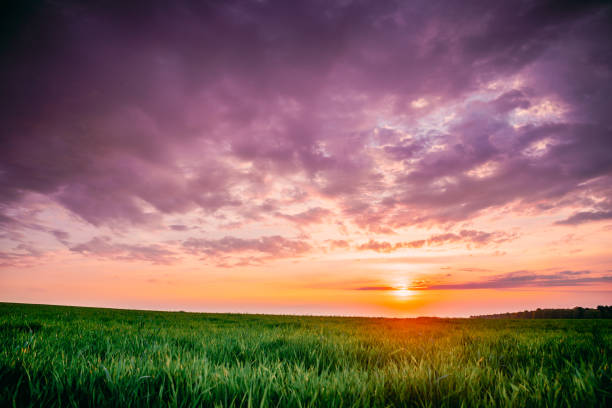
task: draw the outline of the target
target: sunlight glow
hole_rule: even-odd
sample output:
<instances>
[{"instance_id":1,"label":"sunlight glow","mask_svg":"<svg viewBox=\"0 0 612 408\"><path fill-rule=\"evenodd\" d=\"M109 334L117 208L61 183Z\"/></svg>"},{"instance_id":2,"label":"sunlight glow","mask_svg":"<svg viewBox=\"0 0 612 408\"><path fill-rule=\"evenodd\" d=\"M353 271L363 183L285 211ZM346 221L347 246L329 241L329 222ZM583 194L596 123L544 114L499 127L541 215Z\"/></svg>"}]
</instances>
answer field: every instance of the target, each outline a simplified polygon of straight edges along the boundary
<instances>
[{"instance_id":1,"label":"sunlight glow","mask_svg":"<svg viewBox=\"0 0 612 408\"><path fill-rule=\"evenodd\" d=\"M404 299L412 296L413 295L413 291L410 290L405 287L400 287L393 291L395 296L396 296L399 298Z\"/></svg>"}]
</instances>

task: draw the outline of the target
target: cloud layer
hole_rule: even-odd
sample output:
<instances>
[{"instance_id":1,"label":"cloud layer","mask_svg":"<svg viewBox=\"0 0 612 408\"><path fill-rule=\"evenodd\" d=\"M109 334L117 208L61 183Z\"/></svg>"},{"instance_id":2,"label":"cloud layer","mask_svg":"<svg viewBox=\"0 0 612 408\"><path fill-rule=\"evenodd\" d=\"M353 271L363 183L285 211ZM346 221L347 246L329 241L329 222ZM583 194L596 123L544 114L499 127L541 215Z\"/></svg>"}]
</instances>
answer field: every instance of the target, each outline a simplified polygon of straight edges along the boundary
<instances>
[{"instance_id":1,"label":"cloud layer","mask_svg":"<svg viewBox=\"0 0 612 408\"><path fill-rule=\"evenodd\" d=\"M35 230L54 238L61 246L81 255L169 264L188 254L226 264L260 264L272 259L300 257L324 247L331 251L357 249L387 253L404 249L426 249L460 244L474 248L507 243L519 236L513 232L470 227L471 220L488 215L551 215L545 226L578 226L612 219L612 100L612 56L607 38L612 38L612 9L608 2L523 2L265 1L85 2L64 1L3 5L0 119L3 124L0 153L0 221L4 259L11 262L52 244L32 241L22 231ZM116 231L165 232L175 234L146 244ZM50 208L89 232L89 236L48 222ZM402 237L412 228L440 228L417 239ZM340 236L321 238L308 233L332 227Z\"/></svg>"},{"instance_id":2,"label":"cloud layer","mask_svg":"<svg viewBox=\"0 0 612 408\"><path fill-rule=\"evenodd\" d=\"M443 283L418 285L413 289L426 290L452 290L475 289L497 289L520 288L572 287L590 284L604 284L612 282L612 275L605 275L595 274L589 271L574 271L566 270L552 273L540 273L528 271L518 271L494 276L490 278L477 281L458 283Z\"/></svg>"}]
</instances>

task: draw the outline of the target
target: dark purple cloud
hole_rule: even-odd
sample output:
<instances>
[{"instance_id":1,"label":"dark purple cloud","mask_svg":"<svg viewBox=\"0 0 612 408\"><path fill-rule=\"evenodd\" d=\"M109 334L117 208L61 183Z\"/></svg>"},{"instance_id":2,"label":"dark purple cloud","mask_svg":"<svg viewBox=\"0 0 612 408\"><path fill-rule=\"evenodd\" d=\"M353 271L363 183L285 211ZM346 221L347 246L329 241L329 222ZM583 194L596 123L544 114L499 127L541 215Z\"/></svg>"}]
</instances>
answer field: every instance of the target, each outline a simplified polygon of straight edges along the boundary
<instances>
[{"instance_id":1,"label":"dark purple cloud","mask_svg":"<svg viewBox=\"0 0 612 408\"><path fill-rule=\"evenodd\" d=\"M164 216L190 214L224 216L232 226L272 218L300 225L323 223L332 215L371 233L390 233L404 226L462 222L509 203L515 211L531 213L573 207L575 214L558 223L570 224L609 219L610 208L600 208L612 185L612 119L608 112L612 102L612 55L607 39L612 37L611 5L597 1L464 2L324 1L159 1L139 2L62 0L51 2L4 3L1 25L0 110L0 212L8 216L11 209L25 207L28 194L40 194L93 226L155 228L165 224ZM251 250L271 255L305 253L309 244L273 236L256 239L187 240L184 247L201 254L215 254ZM91 241L87 251L147 259L146 248L121 248L106 240ZM485 235L462 236L463 232L428 238L427 245L467 241L479 246L498 238ZM275 180L296 189L273 196ZM172 255L154 252L150 259L167 259ZM298 211L289 205L311 200ZM50 231L63 243L70 237Z\"/></svg>"},{"instance_id":2,"label":"dark purple cloud","mask_svg":"<svg viewBox=\"0 0 612 408\"><path fill-rule=\"evenodd\" d=\"M69 233L65 231L55 229L50 231L53 236L61 243L65 245L68 245L68 241L70 237Z\"/></svg>"},{"instance_id":3,"label":"dark purple cloud","mask_svg":"<svg viewBox=\"0 0 612 408\"><path fill-rule=\"evenodd\" d=\"M612 211L586 211L584 212L578 212L567 218L563 220L558 221L557 224L564 225L576 225L588 222L593 221L607 220L612 219Z\"/></svg>"},{"instance_id":4,"label":"dark purple cloud","mask_svg":"<svg viewBox=\"0 0 612 408\"><path fill-rule=\"evenodd\" d=\"M189 230L189 227L185 225L179 224L174 224L169 226L171 230L176 231L185 231Z\"/></svg>"}]
</instances>

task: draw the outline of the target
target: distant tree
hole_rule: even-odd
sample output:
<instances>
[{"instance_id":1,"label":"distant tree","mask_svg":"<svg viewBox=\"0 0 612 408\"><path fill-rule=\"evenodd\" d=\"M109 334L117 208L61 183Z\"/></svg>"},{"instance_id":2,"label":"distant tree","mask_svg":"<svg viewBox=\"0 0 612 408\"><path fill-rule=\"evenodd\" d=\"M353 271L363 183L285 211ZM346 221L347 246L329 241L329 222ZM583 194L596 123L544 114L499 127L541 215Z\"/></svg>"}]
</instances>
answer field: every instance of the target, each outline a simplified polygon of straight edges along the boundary
<instances>
[{"instance_id":1,"label":"distant tree","mask_svg":"<svg viewBox=\"0 0 612 408\"><path fill-rule=\"evenodd\" d=\"M607 306L601 305L596 308L575 307L572 309L545 309L537 308L536 310L528 311L528 310L517 312L475 316L470 316L473 318L504 319L504 318L525 319L558 319L562 318L567 319L607 318L612 318L612 306Z\"/></svg>"}]
</instances>

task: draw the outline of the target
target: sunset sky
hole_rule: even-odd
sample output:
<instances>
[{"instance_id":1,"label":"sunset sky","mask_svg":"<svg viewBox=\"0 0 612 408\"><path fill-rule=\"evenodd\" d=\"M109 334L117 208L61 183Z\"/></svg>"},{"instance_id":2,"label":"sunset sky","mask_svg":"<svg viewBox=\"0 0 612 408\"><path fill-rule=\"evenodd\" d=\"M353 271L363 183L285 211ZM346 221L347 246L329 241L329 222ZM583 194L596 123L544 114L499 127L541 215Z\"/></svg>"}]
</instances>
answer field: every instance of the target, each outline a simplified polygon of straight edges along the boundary
<instances>
[{"instance_id":1,"label":"sunset sky","mask_svg":"<svg viewBox=\"0 0 612 408\"><path fill-rule=\"evenodd\" d=\"M549 307L612 305L612 8L609 2L585 1L66 1L4 1L0 7L0 301L189 311L390 316L459 316Z\"/></svg>"}]
</instances>

